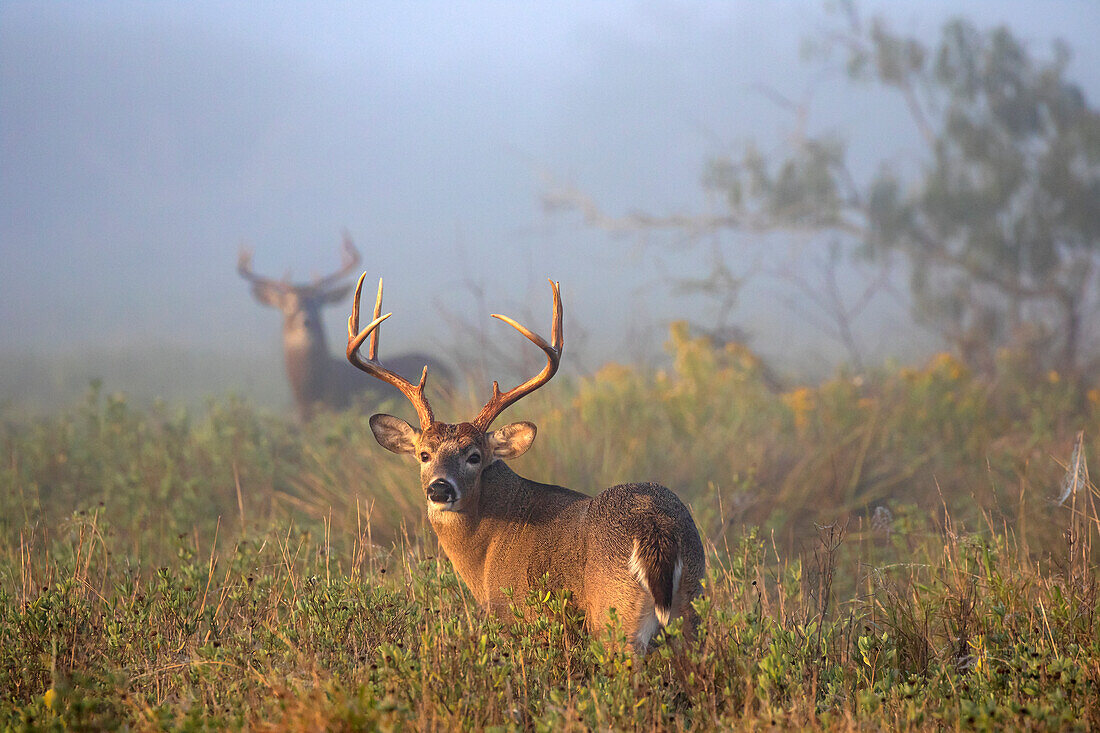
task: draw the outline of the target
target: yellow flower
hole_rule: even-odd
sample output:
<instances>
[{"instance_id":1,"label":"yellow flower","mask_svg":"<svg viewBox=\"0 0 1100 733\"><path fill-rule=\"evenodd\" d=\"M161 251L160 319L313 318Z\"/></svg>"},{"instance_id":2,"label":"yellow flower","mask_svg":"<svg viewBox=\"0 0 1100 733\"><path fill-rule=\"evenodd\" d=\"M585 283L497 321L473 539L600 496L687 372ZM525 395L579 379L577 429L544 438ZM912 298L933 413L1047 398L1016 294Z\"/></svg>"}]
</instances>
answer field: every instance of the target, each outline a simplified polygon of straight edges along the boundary
<instances>
[{"instance_id":1,"label":"yellow flower","mask_svg":"<svg viewBox=\"0 0 1100 733\"><path fill-rule=\"evenodd\" d=\"M810 414L815 407L815 395L809 387L801 387L793 391L782 395L780 400L792 411L796 429L800 431L804 430L808 424Z\"/></svg>"},{"instance_id":2,"label":"yellow flower","mask_svg":"<svg viewBox=\"0 0 1100 733\"><path fill-rule=\"evenodd\" d=\"M633 371L628 367L615 362L608 362L596 372L595 377L596 381L617 383L624 382L633 376Z\"/></svg>"},{"instance_id":3,"label":"yellow flower","mask_svg":"<svg viewBox=\"0 0 1100 733\"><path fill-rule=\"evenodd\" d=\"M1060 381L1060 377L1059 373L1055 370L1049 370L1047 377L1048 381L1052 384L1058 384Z\"/></svg>"},{"instance_id":4,"label":"yellow flower","mask_svg":"<svg viewBox=\"0 0 1100 733\"><path fill-rule=\"evenodd\" d=\"M743 371L751 371L760 367L760 359L753 351L743 344L738 342L727 342L724 348L725 352L730 356Z\"/></svg>"},{"instance_id":5,"label":"yellow flower","mask_svg":"<svg viewBox=\"0 0 1100 733\"><path fill-rule=\"evenodd\" d=\"M56 691L52 687L44 693L43 698L45 705L48 709L53 710L57 695Z\"/></svg>"},{"instance_id":6,"label":"yellow flower","mask_svg":"<svg viewBox=\"0 0 1100 733\"><path fill-rule=\"evenodd\" d=\"M957 380L965 374L965 366L952 355L946 352L940 352L933 357L929 363L928 370L932 372L939 372L943 373L952 380Z\"/></svg>"},{"instance_id":7,"label":"yellow flower","mask_svg":"<svg viewBox=\"0 0 1100 733\"><path fill-rule=\"evenodd\" d=\"M986 651L984 640L984 635L978 635L976 638L968 640L968 645L973 651L973 669L976 673L982 671L985 665Z\"/></svg>"}]
</instances>

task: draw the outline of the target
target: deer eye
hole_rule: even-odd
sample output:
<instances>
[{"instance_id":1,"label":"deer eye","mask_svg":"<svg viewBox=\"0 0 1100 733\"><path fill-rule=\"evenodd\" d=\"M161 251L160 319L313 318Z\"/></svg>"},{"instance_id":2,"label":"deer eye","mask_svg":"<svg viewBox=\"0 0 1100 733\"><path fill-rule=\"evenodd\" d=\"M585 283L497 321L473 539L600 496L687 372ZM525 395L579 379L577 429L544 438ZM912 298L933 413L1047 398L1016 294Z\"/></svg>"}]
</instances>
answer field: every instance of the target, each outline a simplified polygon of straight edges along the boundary
<instances>
[{"instance_id":1,"label":"deer eye","mask_svg":"<svg viewBox=\"0 0 1100 733\"><path fill-rule=\"evenodd\" d=\"M468 464L475 465L480 463L481 457L479 453L475 452L469 455L466 460Z\"/></svg>"},{"instance_id":2,"label":"deer eye","mask_svg":"<svg viewBox=\"0 0 1100 733\"><path fill-rule=\"evenodd\" d=\"M419 455L420 461L426 463L430 460L430 455L427 451L422 451Z\"/></svg>"}]
</instances>

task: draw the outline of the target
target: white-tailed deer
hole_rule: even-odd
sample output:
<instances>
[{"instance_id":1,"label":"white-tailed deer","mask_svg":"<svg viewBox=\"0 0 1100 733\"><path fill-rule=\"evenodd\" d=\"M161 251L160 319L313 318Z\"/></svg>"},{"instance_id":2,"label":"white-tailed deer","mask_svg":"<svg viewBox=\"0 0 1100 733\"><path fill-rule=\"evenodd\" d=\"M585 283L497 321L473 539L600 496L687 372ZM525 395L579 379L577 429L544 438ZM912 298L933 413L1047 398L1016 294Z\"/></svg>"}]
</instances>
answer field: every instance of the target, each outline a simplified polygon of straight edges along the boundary
<instances>
[{"instance_id":1,"label":"white-tailed deer","mask_svg":"<svg viewBox=\"0 0 1100 733\"><path fill-rule=\"evenodd\" d=\"M411 455L419 463L421 484L426 495L428 519L450 561L481 606L507 619L511 602L504 588L521 604L529 588L547 574L552 588L569 590L590 631L602 631L615 608L627 636L639 651L644 650L653 634L674 617L683 616L689 634L698 622L691 602L700 591L705 565L703 546L689 510L671 490L652 482L614 486L593 497L562 487L534 482L513 472L504 461L523 454L535 439L536 425L518 421L490 432L492 421L509 406L548 382L558 369L563 347L561 298L557 284L551 281L553 296L552 344L508 317L493 314L515 328L544 352L548 361L542 372L503 394L494 381L490 400L472 421L450 424L436 421L423 392L429 368L425 367L416 386L378 362L378 326L392 314L381 315L382 285L380 280L372 322L359 331L359 305L364 276L359 280L349 321L347 357L356 367L400 390L412 403L419 417L419 430L392 415L376 414L369 421L378 443L394 453ZM369 337L370 343L365 360L358 351Z\"/></svg>"},{"instance_id":2,"label":"white-tailed deer","mask_svg":"<svg viewBox=\"0 0 1100 733\"><path fill-rule=\"evenodd\" d=\"M288 276L282 280L274 280L256 275L251 268L251 251L241 249L237 269L241 277L251 283L253 296L261 304L276 308L283 313L283 343L286 372L298 413L302 420L308 420L318 404L339 410L348 407L354 394L365 392L380 393L369 383L364 383L343 359L334 358L328 350L320 312L327 305L342 301L350 290L350 283L342 281L351 274L361 259L349 236L344 236L341 268L328 276L317 278L309 284L291 284ZM424 364L431 364L445 376L450 376L447 369L420 354L411 353L397 356L392 362L398 373L416 373Z\"/></svg>"}]
</instances>

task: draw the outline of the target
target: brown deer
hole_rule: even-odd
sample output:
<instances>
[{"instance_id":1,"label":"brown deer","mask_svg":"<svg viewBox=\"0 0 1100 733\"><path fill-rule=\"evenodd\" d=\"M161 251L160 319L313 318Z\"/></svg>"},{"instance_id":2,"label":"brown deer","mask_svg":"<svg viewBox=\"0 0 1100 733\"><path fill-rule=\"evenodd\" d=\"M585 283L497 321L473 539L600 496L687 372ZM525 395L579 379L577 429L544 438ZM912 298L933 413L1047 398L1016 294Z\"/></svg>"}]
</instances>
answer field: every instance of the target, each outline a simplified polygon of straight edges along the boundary
<instances>
[{"instance_id":1,"label":"brown deer","mask_svg":"<svg viewBox=\"0 0 1100 733\"><path fill-rule=\"evenodd\" d=\"M241 277L252 284L253 297L261 304L279 309L283 315L283 343L286 372L299 416L304 422L310 418L319 404L336 410L346 408L355 394L365 392L381 393L367 384L341 359L334 358L328 350L320 312L325 306L344 300L352 285L340 282L352 273L361 259L349 236L344 235L341 268L327 276L317 278L309 284L291 284L288 276L282 280L274 280L256 275L251 268L252 253L245 249L240 252L237 269ZM401 373L416 373L424 364L431 364L445 376L449 378L449 371L423 355L413 353L399 356L393 360L394 367Z\"/></svg>"},{"instance_id":2,"label":"brown deer","mask_svg":"<svg viewBox=\"0 0 1100 733\"><path fill-rule=\"evenodd\" d=\"M400 390L416 408L420 429L392 416L378 413L369 420L375 438L386 450L411 456L419 463L421 484L427 499L427 516L448 558L479 603L489 611L508 619L511 602L505 588L521 601L529 589L548 573L550 588L567 590L584 615L587 628L594 632L606 629L613 608L637 651L644 651L652 635L674 617L683 616L687 633L693 633L698 619L691 602L700 593L705 564L703 545L689 510L671 490L652 482L614 486L593 497L560 486L538 483L514 473L504 461L524 454L535 439L536 425L521 421L490 431L493 420L509 406L548 382L558 370L563 347L561 298L558 285L551 280L553 295L552 344L506 316L493 315L512 326L546 353L547 363L540 373L503 394L494 381L490 400L472 421L450 424L436 421L424 393L428 368L415 386L378 361L378 326L392 314L381 315L382 285L380 280L373 321L359 331L359 305L364 276L359 279L349 323L347 357L356 367ZM365 360L358 351L367 337L371 340Z\"/></svg>"}]
</instances>

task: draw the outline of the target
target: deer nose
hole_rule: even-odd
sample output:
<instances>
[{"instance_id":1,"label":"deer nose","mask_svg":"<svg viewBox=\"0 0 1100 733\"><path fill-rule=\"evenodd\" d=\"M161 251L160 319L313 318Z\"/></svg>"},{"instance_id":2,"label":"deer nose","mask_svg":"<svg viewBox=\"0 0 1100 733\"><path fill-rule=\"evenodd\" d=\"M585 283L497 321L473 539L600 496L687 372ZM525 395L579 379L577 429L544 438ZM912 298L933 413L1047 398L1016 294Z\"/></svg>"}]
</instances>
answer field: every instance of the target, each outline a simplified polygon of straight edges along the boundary
<instances>
[{"instance_id":1,"label":"deer nose","mask_svg":"<svg viewBox=\"0 0 1100 733\"><path fill-rule=\"evenodd\" d=\"M454 485L448 480L443 478L439 478L431 482L428 487L427 493L430 501L436 503L449 503L455 501L457 492Z\"/></svg>"}]
</instances>

